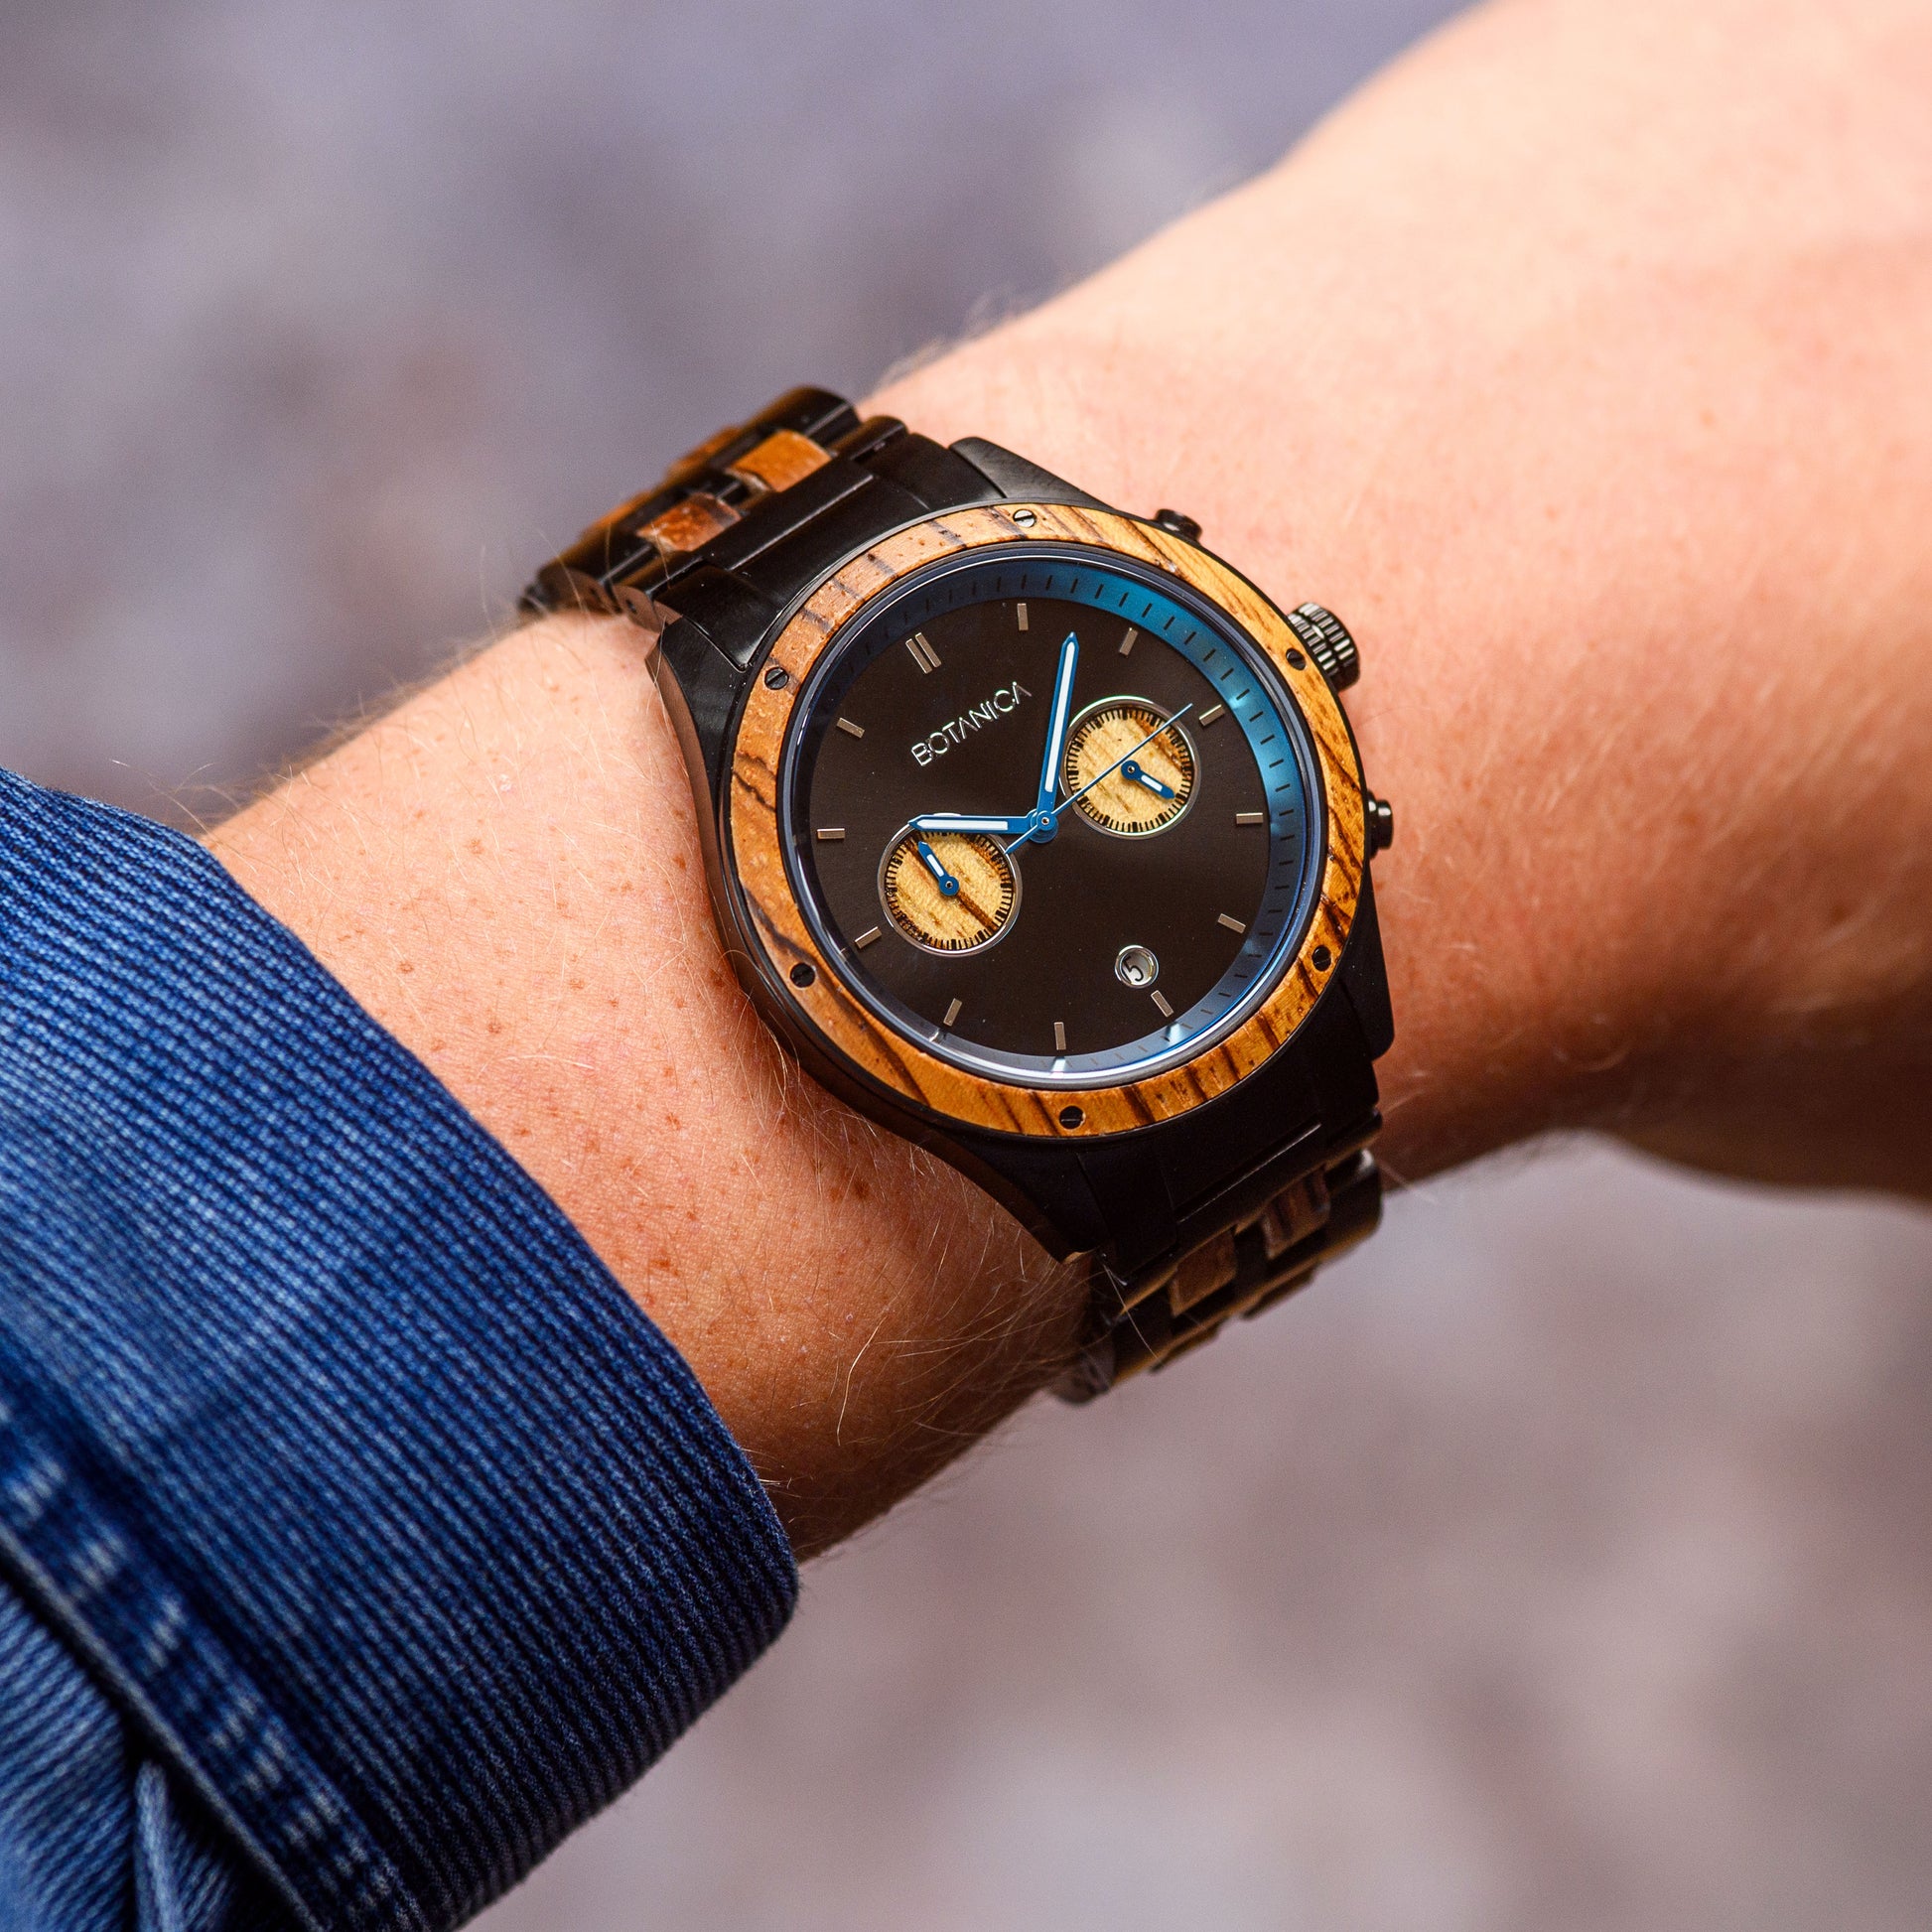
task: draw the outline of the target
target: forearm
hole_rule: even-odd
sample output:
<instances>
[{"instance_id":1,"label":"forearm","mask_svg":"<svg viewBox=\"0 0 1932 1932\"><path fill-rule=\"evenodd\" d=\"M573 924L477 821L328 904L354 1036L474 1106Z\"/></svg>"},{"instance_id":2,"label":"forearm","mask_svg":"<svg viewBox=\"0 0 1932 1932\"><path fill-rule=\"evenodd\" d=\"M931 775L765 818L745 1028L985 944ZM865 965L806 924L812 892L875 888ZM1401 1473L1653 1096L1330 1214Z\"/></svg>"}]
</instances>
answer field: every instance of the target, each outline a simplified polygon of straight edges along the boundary
<instances>
[{"instance_id":1,"label":"forearm","mask_svg":"<svg viewBox=\"0 0 1932 1932\"><path fill-rule=\"evenodd\" d=\"M1278 599L1326 601L1358 630L1367 670L1352 703L1373 783L1397 802L1401 838L1377 874L1400 1030L1385 1070L1391 1167L1415 1175L1552 1124L1605 1122L1659 1137L1696 1122L1695 1154L1834 1176L1804 1122L1753 1097L1804 1072L1850 1173L1911 1187L1929 1173L1916 1088L1872 1042L1924 1048L1932 803L1913 766L1932 730L1919 661L1931 600L1932 424L1921 364L1931 299L1927 11L1580 6L1511 7L1477 18L1379 82L1284 166L1056 303L897 383L881 401L934 436L989 435L1136 510L1173 502ZM706 906L688 784L632 630L620 621L547 621L506 639L222 828L216 851L527 1165L691 1360L809 1550L882 1508L1042 1380L1071 1343L1078 1291L966 1181L847 1113L782 1060L738 991Z\"/></svg>"}]
</instances>

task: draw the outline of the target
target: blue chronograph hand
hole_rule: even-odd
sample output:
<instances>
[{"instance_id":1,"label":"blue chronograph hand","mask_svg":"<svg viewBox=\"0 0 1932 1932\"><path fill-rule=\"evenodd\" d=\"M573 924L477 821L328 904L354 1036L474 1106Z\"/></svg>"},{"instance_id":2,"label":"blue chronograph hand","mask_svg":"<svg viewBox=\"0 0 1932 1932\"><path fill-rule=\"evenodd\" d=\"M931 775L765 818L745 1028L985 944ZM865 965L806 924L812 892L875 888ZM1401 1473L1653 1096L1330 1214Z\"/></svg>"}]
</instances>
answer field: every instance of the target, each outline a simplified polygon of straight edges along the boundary
<instances>
[{"instance_id":1,"label":"blue chronograph hand","mask_svg":"<svg viewBox=\"0 0 1932 1932\"><path fill-rule=\"evenodd\" d=\"M1136 754L1163 732L1193 709L1192 701L1161 721L1128 751L1083 785L1064 802L1070 806L1110 775L1130 762ZM1026 837L1038 835L1034 831L1024 831L1003 849L1009 853ZM1037 812L1022 824L1030 825L1043 815ZM1047 822L1050 828L1051 814L1046 814Z\"/></svg>"},{"instance_id":2,"label":"blue chronograph hand","mask_svg":"<svg viewBox=\"0 0 1932 1932\"><path fill-rule=\"evenodd\" d=\"M1130 757L1120 766L1122 776L1132 782L1137 782L1164 800L1171 800L1177 796L1175 790L1157 778Z\"/></svg>"},{"instance_id":3,"label":"blue chronograph hand","mask_svg":"<svg viewBox=\"0 0 1932 1932\"><path fill-rule=\"evenodd\" d=\"M958 896L960 889L958 881L948 870L925 839L919 837L915 842L917 854L937 883L942 897L951 898Z\"/></svg>"}]
</instances>

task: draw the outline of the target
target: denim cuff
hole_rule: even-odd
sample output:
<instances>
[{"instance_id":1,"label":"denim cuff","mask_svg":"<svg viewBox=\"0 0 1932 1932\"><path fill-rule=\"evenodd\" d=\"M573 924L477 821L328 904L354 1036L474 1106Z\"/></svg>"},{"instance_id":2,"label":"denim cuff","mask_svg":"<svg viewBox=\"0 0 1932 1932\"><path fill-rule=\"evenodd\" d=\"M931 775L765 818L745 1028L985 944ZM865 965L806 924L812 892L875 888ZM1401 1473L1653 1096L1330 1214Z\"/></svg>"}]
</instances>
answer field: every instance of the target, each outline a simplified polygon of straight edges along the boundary
<instances>
[{"instance_id":1,"label":"denim cuff","mask_svg":"<svg viewBox=\"0 0 1932 1932\"><path fill-rule=\"evenodd\" d=\"M0 1562L311 1928L442 1932L481 1909L643 1771L781 1630L796 1597L796 1570L759 1482L688 1369L544 1194L459 1105L191 840L150 822L0 774Z\"/></svg>"}]
</instances>

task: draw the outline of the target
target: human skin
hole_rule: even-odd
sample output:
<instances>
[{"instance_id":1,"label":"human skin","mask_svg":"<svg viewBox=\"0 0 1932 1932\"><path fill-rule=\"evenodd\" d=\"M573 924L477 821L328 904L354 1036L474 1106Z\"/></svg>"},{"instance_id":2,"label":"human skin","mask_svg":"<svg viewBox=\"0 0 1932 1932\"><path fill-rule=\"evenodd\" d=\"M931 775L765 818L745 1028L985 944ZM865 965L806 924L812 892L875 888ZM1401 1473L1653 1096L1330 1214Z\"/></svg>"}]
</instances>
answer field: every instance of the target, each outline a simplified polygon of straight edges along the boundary
<instances>
[{"instance_id":1,"label":"human skin","mask_svg":"<svg viewBox=\"0 0 1932 1932\"><path fill-rule=\"evenodd\" d=\"M1365 673L1349 701L1372 784L1396 804L1398 843L1375 867L1399 1035L1383 1065L1387 1169L1408 1181L1549 1128L1601 1128L1691 1163L1779 1181L1932 1192L1932 5L1893 0L1518 0L1469 15L1375 80L1277 168L1049 305L896 381L875 401L932 436L989 435L1128 508L1174 504L1281 603L1317 599L1341 613L1361 642ZM621 621L550 620L505 636L218 828L212 850L521 1159L689 1360L762 1475L801 1555L825 1547L913 1487L1052 1375L1077 1330L1079 1287L963 1178L848 1112L782 1057L739 990L710 923L688 784L635 629Z\"/></svg>"}]
</instances>

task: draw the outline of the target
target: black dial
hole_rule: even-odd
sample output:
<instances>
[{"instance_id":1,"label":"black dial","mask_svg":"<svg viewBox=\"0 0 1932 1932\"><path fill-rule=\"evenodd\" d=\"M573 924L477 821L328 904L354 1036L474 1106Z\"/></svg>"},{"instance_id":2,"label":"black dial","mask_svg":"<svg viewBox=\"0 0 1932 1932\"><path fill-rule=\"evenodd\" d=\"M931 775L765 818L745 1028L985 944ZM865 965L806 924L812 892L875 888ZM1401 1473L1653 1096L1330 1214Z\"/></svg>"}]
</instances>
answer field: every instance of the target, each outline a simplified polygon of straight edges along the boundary
<instances>
[{"instance_id":1,"label":"black dial","mask_svg":"<svg viewBox=\"0 0 1932 1932\"><path fill-rule=\"evenodd\" d=\"M1314 868L1315 778L1305 727L1262 653L1226 617L1160 577L1076 546L1019 545L934 566L849 624L823 655L794 715L780 787L795 888L832 960L882 1018L976 1071L1033 1085L1115 1084L1197 1052L1266 995L1304 922Z\"/></svg>"}]
</instances>

